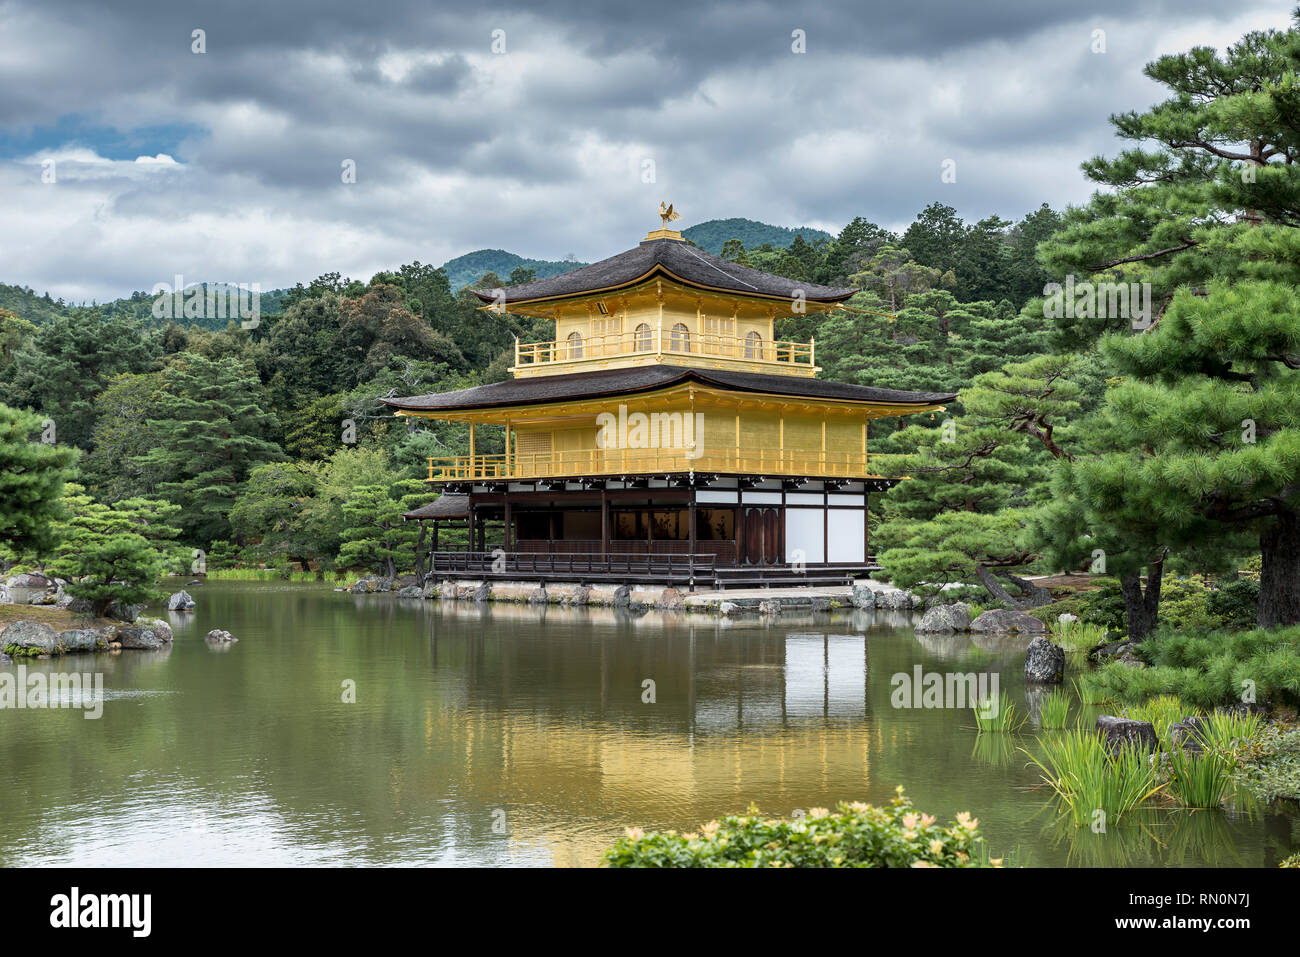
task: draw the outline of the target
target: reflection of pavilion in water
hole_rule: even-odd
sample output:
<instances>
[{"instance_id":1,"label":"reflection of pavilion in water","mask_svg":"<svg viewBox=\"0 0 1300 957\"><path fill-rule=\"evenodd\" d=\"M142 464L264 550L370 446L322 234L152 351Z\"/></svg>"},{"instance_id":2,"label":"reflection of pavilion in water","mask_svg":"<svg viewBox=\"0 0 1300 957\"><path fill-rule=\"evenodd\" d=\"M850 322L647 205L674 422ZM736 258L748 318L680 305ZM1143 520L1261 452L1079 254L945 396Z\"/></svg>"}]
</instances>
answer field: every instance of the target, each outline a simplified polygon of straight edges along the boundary
<instances>
[{"instance_id":1,"label":"reflection of pavilion in water","mask_svg":"<svg viewBox=\"0 0 1300 957\"><path fill-rule=\"evenodd\" d=\"M787 815L793 810L870 797L870 755L881 746L879 726L867 719L867 642L865 636L812 631L811 621L797 630L656 613L634 616L611 610L495 605L489 610L447 602L435 618L432 668L446 679L442 699L426 715L426 744L455 753L454 791L472 807L508 807L512 856L544 848L556 863L592 864L626 825L689 828L757 802L766 812ZM657 702L643 703L641 681L648 676L656 680Z\"/></svg>"},{"instance_id":2,"label":"reflection of pavilion in water","mask_svg":"<svg viewBox=\"0 0 1300 957\"><path fill-rule=\"evenodd\" d=\"M783 643L783 661L771 667L736 667L727 680L712 681L706 673L696 678L694 706L694 730L700 733L723 732L735 729L756 729L773 725L781 726L810 719L862 719L866 713L867 677L867 645L865 635L817 634L786 634Z\"/></svg>"}]
</instances>

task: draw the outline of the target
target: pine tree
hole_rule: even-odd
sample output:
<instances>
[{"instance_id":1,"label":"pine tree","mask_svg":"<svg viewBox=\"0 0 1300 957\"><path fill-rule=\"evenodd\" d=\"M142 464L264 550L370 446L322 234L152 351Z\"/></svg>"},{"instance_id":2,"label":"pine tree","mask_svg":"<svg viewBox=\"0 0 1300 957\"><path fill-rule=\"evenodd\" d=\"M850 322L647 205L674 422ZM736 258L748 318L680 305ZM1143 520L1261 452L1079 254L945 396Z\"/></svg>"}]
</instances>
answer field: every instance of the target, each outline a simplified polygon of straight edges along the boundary
<instances>
[{"instance_id":1,"label":"pine tree","mask_svg":"<svg viewBox=\"0 0 1300 957\"><path fill-rule=\"evenodd\" d=\"M124 607L145 602L157 597L156 580L189 556L175 543L176 527L171 524L180 510L177 506L154 499L136 498L111 506L95 501L81 485L69 484L61 501L62 517L55 527L58 542L48 566L52 573L69 579L68 594L93 602L95 615L104 616L114 602Z\"/></svg>"},{"instance_id":2,"label":"pine tree","mask_svg":"<svg viewBox=\"0 0 1300 957\"><path fill-rule=\"evenodd\" d=\"M405 563L413 560L417 529L402 519L403 508L402 497L413 493L412 485L419 486L418 481L394 486L370 485L355 488L342 504L345 526L342 535L343 543L338 556L338 566L347 568L366 567L392 578L396 576L399 562Z\"/></svg>"},{"instance_id":3,"label":"pine tree","mask_svg":"<svg viewBox=\"0 0 1300 957\"><path fill-rule=\"evenodd\" d=\"M260 463L284 459L280 447L266 437L278 426L273 416L263 411L259 403L260 386L256 377L244 363L234 359L211 360L194 354L182 354L164 372L154 415L147 423L159 438L159 445L134 461L140 467L155 471L160 477L158 492L183 509L178 522L189 542L202 547L212 540L230 538L228 514L250 471Z\"/></svg>"},{"instance_id":4,"label":"pine tree","mask_svg":"<svg viewBox=\"0 0 1300 957\"><path fill-rule=\"evenodd\" d=\"M10 559L29 554L41 554L53 546L53 524L60 514L60 502L65 482L71 478L78 453L70 447L39 442L43 421L41 417L0 404L0 544Z\"/></svg>"},{"instance_id":5,"label":"pine tree","mask_svg":"<svg viewBox=\"0 0 1300 957\"><path fill-rule=\"evenodd\" d=\"M1240 547L1243 532L1257 535L1263 559L1259 625L1300 624L1300 302L1295 291L1300 203L1300 140L1294 123L1300 55L1300 29L1250 33L1221 56L1206 47L1162 58L1147 66L1146 74L1171 89L1171 98L1147 111L1112 118L1121 137L1148 145L1084 165L1089 176L1112 189L1066 217L1067 229L1043 250L1043 263L1084 280L1148 283L1152 307L1149 326L1111 310L1094 308L1058 323L1061 342L1086 346L1101 337L1102 354L1124 379L1106 394L1104 414L1118 448L1095 463L1080 462L1072 470L1095 502L1122 493L1111 514L1158 520L1161 544L1213 563L1225 563Z\"/></svg>"}]
</instances>

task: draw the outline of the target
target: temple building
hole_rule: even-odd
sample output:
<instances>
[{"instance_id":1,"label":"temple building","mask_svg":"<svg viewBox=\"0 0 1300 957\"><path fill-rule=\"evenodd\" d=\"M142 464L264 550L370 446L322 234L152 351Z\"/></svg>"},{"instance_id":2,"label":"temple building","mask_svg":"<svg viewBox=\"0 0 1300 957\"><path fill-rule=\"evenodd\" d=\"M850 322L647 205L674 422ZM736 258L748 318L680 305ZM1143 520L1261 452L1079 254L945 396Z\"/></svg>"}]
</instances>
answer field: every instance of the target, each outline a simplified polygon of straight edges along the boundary
<instances>
[{"instance_id":1,"label":"temple building","mask_svg":"<svg viewBox=\"0 0 1300 957\"><path fill-rule=\"evenodd\" d=\"M468 550L440 550L434 530L431 574L575 581L670 582L696 588L778 582L841 582L873 570L868 538L868 496L894 483L873 473L868 454L868 424L874 418L938 411L956 395L891 390L819 380L815 344L775 340L776 319L836 309L857 290L806 284L749 268L697 249L665 223L634 248L576 271L503 289L475 291L486 309L554 320L554 341L516 344L511 379L463 390L386 400L399 414L468 424L469 455L429 461L428 480L443 496L407 517L468 527ZM485 426L499 427L496 452L481 451Z\"/></svg>"}]
</instances>

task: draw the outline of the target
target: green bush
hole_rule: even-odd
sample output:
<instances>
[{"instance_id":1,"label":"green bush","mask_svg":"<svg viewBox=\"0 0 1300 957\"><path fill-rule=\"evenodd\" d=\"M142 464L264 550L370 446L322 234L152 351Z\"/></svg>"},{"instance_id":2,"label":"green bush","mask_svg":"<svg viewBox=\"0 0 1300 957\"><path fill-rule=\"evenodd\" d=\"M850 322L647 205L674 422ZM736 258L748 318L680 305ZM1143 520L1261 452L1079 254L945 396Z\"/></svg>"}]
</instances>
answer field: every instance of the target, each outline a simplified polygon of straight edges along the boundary
<instances>
[{"instance_id":1,"label":"green bush","mask_svg":"<svg viewBox=\"0 0 1300 957\"><path fill-rule=\"evenodd\" d=\"M744 816L731 816L704 826L699 834L645 833L633 828L604 854L604 863L611 867L683 867L963 867L1000 866L1001 860L989 860L978 832L978 821L964 812L946 825L939 825L934 817L917 812L900 789L888 808L856 802L840 804L835 812L813 808L805 817L789 821L762 817L753 805Z\"/></svg>"},{"instance_id":2,"label":"green bush","mask_svg":"<svg viewBox=\"0 0 1300 957\"><path fill-rule=\"evenodd\" d=\"M1248 578L1242 578L1224 585L1216 591L1212 592L1209 601L1209 609L1212 614L1224 621L1224 627L1235 629L1249 629L1254 627L1257 621L1260 586L1258 581Z\"/></svg>"}]
</instances>

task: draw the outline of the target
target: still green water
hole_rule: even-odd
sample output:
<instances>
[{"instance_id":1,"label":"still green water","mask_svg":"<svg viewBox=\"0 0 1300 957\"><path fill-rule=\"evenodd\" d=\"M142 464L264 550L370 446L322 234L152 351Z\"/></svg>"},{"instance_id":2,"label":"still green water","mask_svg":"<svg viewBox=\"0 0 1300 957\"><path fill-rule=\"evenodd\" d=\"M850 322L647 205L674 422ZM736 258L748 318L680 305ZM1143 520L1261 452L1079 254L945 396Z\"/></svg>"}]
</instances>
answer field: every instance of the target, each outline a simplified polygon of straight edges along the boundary
<instances>
[{"instance_id":1,"label":"still green water","mask_svg":"<svg viewBox=\"0 0 1300 957\"><path fill-rule=\"evenodd\" d=\"M216 582L192 588L198 610L170 616L177 640L169 651L102 654L31 663L29 669L102 671L106 700L100 720L86 720L80 710L0 710L0 863L7 865L591 865L625 827L689 829L753 803L780 816L842 800L888 801L901 783L920 809L946 818L963 809L975 813L994 853L1024 865L1272 866L1300 843L1296 818L1245 804L1236 812L1162 813L1147 823L1096 835L1061 824L1017 745L1033 747L1034 730L1015 740L977 735L968 710L891 707L891 675L923 671L996 673L1018 707L1033 703L1021 676L1024 641L915 636L907 615L875 613L738 622L672 614L411 601L336 593L326 586ZM210 649L201 636L220 626L242 639L225 650ZM355 703L344 702L346 683L355 683Z\"/></svg>"}]
</instances>

